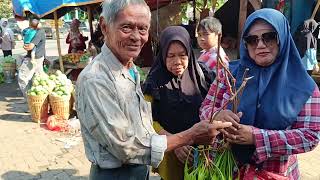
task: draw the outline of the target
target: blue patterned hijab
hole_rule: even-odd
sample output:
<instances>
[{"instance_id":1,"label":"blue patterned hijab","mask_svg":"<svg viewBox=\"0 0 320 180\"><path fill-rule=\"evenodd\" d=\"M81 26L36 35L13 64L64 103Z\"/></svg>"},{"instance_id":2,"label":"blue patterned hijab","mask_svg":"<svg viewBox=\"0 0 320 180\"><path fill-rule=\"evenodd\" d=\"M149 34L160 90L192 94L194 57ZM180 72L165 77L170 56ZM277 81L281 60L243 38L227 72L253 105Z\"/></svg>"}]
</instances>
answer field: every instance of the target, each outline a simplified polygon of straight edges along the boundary
<instances>
[{"instance_id":1,"label":"blue patterned hijab","mask_svg":"<svg viewBox=\"0 0 320 180\"><path fill-rule=\"evenodd\" d=\"M296 119L303 106L313 93L315 87L315 83L307 73L303 67L300 57L290 33L290 27L284 15L275 9L265 9L257 10L248 17L245 24L240 45L240 60L239 64L234 72L237 83L236 85L238 89L242 81L242 77L245 69L248 68L250 69L247 76L254 76L254 78L249 80L240 99L240 104L237 111L243 111L243 116L241 119L241 124L251 125L258 128L273 130L279 130L288 128ZM270 24L278 34L280 43L278 55L274 63L267 67L263 67L256 65L254 61L250 57L243 41L244 35L245 37L256 20L263 20ZM250 158L249 149L253 150L247 146L235 145L233 149L238 158L245 157Z\"/></svg>"}]
</instances>

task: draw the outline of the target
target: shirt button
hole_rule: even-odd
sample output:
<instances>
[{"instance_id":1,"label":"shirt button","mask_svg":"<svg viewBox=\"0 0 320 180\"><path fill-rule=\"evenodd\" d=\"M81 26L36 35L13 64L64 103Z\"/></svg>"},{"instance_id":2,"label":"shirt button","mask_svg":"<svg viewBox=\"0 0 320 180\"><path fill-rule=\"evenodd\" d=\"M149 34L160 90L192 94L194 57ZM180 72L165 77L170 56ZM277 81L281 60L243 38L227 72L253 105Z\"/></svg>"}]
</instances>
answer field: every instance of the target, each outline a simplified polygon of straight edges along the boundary
<instances>
[{"instance_id":1,"label":"shirt button","mask_svg":"<svg viewBox=\"0 0 320 180\"><path fill-rule=\"evenodd\" d=\"M133 130L129 129L126 130L126 134L128 137L132 137L134 134Z\"/></svg>"},{"instance_id":2,"label":"shirt button","mask_svg":"<svg viewBox=\"0 0 320 180\"><path fill-rule=\"evenodd\" d=\"M261 106L260 102L257 106L257 108L260 108Z\"/></svg>"}]
</instances>

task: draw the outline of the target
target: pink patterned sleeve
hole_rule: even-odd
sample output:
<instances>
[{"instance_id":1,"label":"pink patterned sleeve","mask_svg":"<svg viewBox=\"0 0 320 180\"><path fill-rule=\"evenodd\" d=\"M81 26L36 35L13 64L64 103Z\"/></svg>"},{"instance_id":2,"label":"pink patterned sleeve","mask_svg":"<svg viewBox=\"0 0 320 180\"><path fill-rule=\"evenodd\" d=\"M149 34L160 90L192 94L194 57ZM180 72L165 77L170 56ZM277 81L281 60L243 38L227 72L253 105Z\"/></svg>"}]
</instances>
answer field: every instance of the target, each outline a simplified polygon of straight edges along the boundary
<instances>
[{"instance_id":1,"label":"pink patterned sleeve","mask_svg":"<svg viewBox=\"0 0 320 180\"><path fill-rule=\"evenodd\" d=\"M254 159L257 163L261 163L271 157L275 157L302 153L310 151L316 147L319 141L320 135L320 93L318 88L316 87L315 91L303 107L297 119L288 130L270 130L254 128L254 134L256 150L255 154Z\"/></svg>"},{"instance_id":2,"label":"pink patterned sleeve","mask_svg":"<svg viewBox=\"0 0 320 180\"><path fill-rule=\"evenodd\" d=\"M215 96L216 91L217 87L217 82L215 79L213 83L212 83L207 95L206 96L200 108L200 120L207 120L211 118L212 111L214 99L216 98L215 104L213 112L217 111L227 99L229 99L230 96L229 95L227 92L227 87L224 82L224 81L218 83L218 87L217 96Z\"/></svg>"}]
</instances>

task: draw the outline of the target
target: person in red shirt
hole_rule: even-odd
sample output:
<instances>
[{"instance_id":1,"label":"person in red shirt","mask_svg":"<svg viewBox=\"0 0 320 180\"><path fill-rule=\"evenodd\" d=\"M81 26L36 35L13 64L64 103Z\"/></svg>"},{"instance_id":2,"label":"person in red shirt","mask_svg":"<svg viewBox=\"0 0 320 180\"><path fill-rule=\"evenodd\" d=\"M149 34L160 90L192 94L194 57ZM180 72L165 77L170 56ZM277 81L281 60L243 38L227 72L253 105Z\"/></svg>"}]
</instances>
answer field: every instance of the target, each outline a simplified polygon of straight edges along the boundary
<instances>
[{"instance_id":1,"label":"person in red shirt","mask_svg":"<svg viewBox=\"0 0 320 180\"><path fill-rule=\"evenodd\" d=\"M86 48L85 40L86 42L88 39L88 37L82 35L79 29L80 23L81 22L77 19L75 19L71 22L70 29L69 33L66 39L66 43L69 44L70 44L68 49L68 53L74 53L83 52Z\"/></svg>"}]
</instances>

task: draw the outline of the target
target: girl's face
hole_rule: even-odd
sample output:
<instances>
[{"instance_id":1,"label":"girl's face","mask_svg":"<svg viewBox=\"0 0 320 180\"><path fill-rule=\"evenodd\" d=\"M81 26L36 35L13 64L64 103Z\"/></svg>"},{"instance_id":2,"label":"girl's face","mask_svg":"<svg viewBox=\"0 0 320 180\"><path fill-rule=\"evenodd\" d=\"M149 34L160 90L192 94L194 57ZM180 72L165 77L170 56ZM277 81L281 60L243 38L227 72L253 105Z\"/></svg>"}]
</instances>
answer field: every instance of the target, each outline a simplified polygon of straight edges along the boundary
<instances>
[{"instance_id":1,"label":"girl's face","mask_svg":"<svg viewBox=\"0 0 320 180\"><path fill-rule=\"evenodd\" d=\"M213 32L209 32L202 28L198 30L197 35L197 41L200 47L203 49L208 51L209 50L213 47L217 47L218 45L218 33Z\"/></svg>"},{"instance_id":2,"label":"girl's face","mask_svg":"<svg viewBox=\"0 0 320 180\"><path fill-rule=\"evenodd\" d=\"M187 68L188 66L188 55L186 50L184 46L179 42L172 42L169 46L165 62L166 62L166 66L169 72L170 72L176 76L181 76Z\"/></svg>"},{"instance_id":3,"label":"girl's face","mask_svg":"<svg viewBox=\"0 0 320 180\"><path fill-rule=\"evenodd\" d=\"M6 27L8 23L7 21L4 21L2 24L3 27Z\"/></svg>"}]
</instances>

